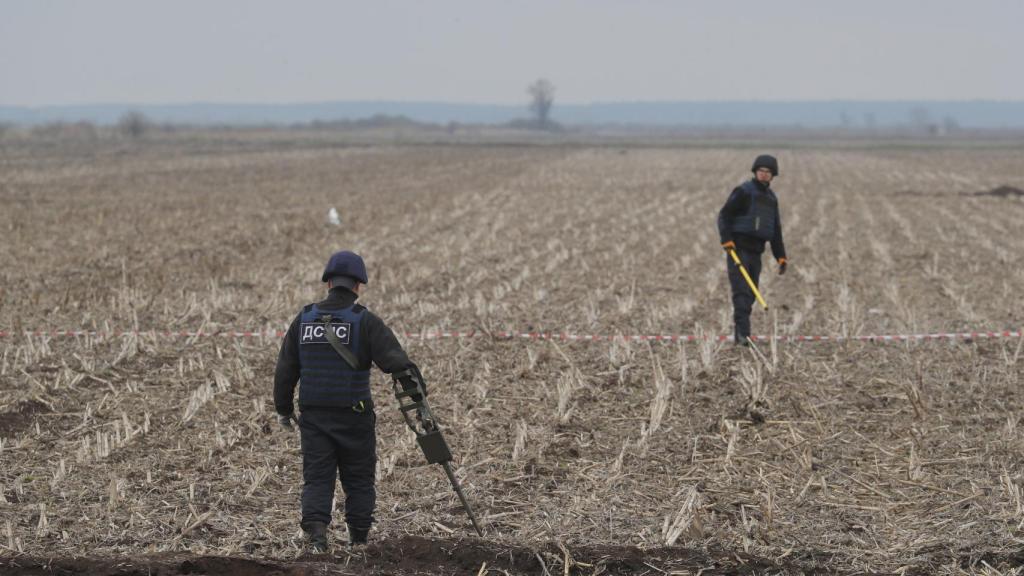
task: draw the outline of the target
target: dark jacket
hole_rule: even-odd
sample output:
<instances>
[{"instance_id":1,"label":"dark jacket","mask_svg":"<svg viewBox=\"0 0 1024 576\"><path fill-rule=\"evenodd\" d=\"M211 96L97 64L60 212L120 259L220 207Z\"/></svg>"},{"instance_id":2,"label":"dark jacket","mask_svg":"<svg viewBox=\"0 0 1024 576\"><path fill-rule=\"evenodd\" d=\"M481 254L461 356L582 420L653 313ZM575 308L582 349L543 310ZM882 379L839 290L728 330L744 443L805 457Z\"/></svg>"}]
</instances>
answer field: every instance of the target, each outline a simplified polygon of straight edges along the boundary
<instances>
[{"instance_id":1,"label":"dark jacket","mask_svg":"<svg viewBox=\"0 0 1024 576\"><path fill-rule=\"evenodd\" d=\"M370 367L371 362L388 374L414 366L399 343L391 329L376 315L366 309L359 327L358 350L355 350L360 366ZM301 313L293 320L283 340L275 372L274 393L275 410L280 414L291 414L294 410L294 395L295 387L299 380L301 370L299 345ZM326 299L316 304L318 308L327 311L344 309L354 304L358 296L348 288L336 287L330 290Z\"/></svg>"},{"instance_id":2,"label":"dark jacket","mask_svg":"<svg viewBox=\"0 0 1024 576\"><path fill-rule=\"evenodd\" d=\"M719 213L718 220L718 227L721 244L732 240L739 249L760 254L764 252L765 240L749 235L738 233L733 230L735 220L746 213L750 207L751 196L742 186L738 186L732 192ZM775 232L770 241L773 256L778 259L786 257L780 213L776 204L775 223ZM758 182L754 179L754 183L758 189L767 193L770 189L769 185Z\"/></svg>"}]
</instances>

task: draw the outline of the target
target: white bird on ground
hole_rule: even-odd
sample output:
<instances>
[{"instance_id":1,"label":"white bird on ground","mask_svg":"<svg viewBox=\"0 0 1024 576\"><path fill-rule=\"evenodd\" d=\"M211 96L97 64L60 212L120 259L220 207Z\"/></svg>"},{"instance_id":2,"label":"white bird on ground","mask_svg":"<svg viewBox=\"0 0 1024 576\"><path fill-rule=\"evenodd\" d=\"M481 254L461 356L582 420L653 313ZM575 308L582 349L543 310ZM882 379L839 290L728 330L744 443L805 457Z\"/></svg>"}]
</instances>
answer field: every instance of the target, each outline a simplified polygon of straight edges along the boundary
<instances>
[{"instance_id":1,"label":"white bird on ground","mask_svg":"<svg viewBox=\"0 0 1024 576\"><path fill-rule=\"evenodd\" d=\"M334 207L331 207L328 212L327 217L327 224L335 226L340 226L341 222L340 217L337 211Z\"/></svg>"}]
</instances>

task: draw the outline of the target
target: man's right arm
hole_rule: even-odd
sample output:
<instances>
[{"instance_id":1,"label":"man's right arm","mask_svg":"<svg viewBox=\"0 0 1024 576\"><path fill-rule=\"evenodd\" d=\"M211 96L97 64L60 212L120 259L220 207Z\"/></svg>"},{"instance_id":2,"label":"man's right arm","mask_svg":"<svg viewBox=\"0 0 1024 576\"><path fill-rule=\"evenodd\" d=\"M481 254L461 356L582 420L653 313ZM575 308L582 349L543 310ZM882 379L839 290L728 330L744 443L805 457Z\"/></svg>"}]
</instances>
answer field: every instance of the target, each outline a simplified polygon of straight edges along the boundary
<instances>
[{"instance_id":1,"label":"man's right arm","mask_svg":"<svg viewBox=\"0 0 1024 576\"><path fill-rule=\"evenodd\" d=\"M382 371L390 375L398 374L402 375L399 379L404 389L409 389L418 383L426 396L427 385L418 368L409 358L391 329L378 316L368 312L366 324L371 359ZM416 402L420 399L418 395L413 395L412 399Z\"/></svg>"},{"instance_id":2,"label":"man's right arm","mask_svg":"<svg viewBox=\"0 0 1024 576\"><path fill-rule=\"evenodd\" d=\"M391 374L409 367L413 365L392 330L379 317L372 313L368 313L366 321L366 331L368 338L370 357L371 361L387 374Z\"/></svg>"},{"instance_id":3,"label":"man's right arm","mask_svg":"<svg viewBox=\"0 0 1024 576\"><path fill-rule=\"evenodd\" d=\"M300 367L298 349L298 333L300 329L300 318L298 314L290 326L283 340L275 371L274 392L275 409L278 414L287 415L294 413L294 390L300 375Z\"/></svg>"},{"instance_id":4,"label":"man's right arm","mask_svg":"<svg viewBox=\"0 0 1024 576\"><path fill-rule=\"evenodd\" d=\"M748 196L741 187L736 187L732 192L719 213L718 220L718 228L720 236L720 241L723 245L734 240L731 229L733 219L738 215L746 211L749 200Z\"/></svg>"}]
</instances>

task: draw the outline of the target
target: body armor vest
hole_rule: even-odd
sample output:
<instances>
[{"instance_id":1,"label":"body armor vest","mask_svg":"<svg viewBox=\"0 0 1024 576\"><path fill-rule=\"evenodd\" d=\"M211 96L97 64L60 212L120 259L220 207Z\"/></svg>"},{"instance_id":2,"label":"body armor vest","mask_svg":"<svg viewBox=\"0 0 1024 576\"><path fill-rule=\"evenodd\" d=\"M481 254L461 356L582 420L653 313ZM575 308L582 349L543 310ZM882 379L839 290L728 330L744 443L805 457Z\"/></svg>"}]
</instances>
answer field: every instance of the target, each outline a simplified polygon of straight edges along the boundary
<instances>
[{"instance_id":1,"label":"body armor vest","mask_svg":"<svg viewBox=\"0 0 1024 576\"><path fill-rule=\"evenodd\" d=\"M749 196L749 205L746 213L734 219L731 228L732 232L768 241L774 237L777 223L777 198L770 188L761 190L754 181L750 179L739 187Z\"/></svg>"},{"instance_id":2,"label":"body armor vest","mask_svg":"<svg viewBox=\"0 0 1024 576\"><path fill-rule=\"evenodd\" d=\"M328 314L332 317L330 328L340 340L358 358L360 325L366 309L358 304L341 310L323 311L314 304L304 307L300 321L299 346L300 374L299 393L299 406L349 407L371 399L369 366L351 367L330 344L324 334L323 315Z\"/></svg>"}]
</instances>

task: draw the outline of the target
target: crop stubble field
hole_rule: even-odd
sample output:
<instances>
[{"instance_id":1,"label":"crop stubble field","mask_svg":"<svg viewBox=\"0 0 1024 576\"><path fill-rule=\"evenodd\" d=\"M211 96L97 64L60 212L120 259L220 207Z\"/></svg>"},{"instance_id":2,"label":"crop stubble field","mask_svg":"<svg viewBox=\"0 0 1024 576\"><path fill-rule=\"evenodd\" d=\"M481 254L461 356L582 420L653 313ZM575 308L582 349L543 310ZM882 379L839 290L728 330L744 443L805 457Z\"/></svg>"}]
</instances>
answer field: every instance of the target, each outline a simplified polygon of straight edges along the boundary
<instances>
[{"instance_id":1,"label":"crop stubble field","mask_svg":"<svg viewBox=\"0 0 1024 576\"><path fill-rule=\"evenodd\" d=\"M294 146L170 140L136 146L108 145L96 148L7 146L0 156L0 331L0 503L0 568L16 573L421 573L555 573L834 573L1011 574L1024 560L1024 481L1020 338L878 344L867 342L761 343L751 352L718 342L572 341L493 338L500 331L618 335L731 333L731 305L714 219L728 191L745 178L756 149L700 147L473 146ZM792 270L780 278L766 255L762 287L774 310L754 313L755 334L860 335L1021 329L1024 201L973 193L1024 181L1019 150L1004 148L868 149L778 149L783 175L776 181ZM378 420L378 517L371 546L362 555L304 556L297 524L301 471L297 437L276 427L271 393L279 336L166 336L163 331L283 330L301 306L320 297L322 264L339 248L362 253L372 277L361 301L401 332L478 331L474 338L401 339L423 370L456 457L458 474L488 533L476 539L440 468L427 466L394 407L388 379L374 375ZM142 331L118 336L25 336L22 330ZM324 224L330 206L342 213L343 228ZM332 539L346 539L338 514Z\"/></svg>"}]
</instances>

